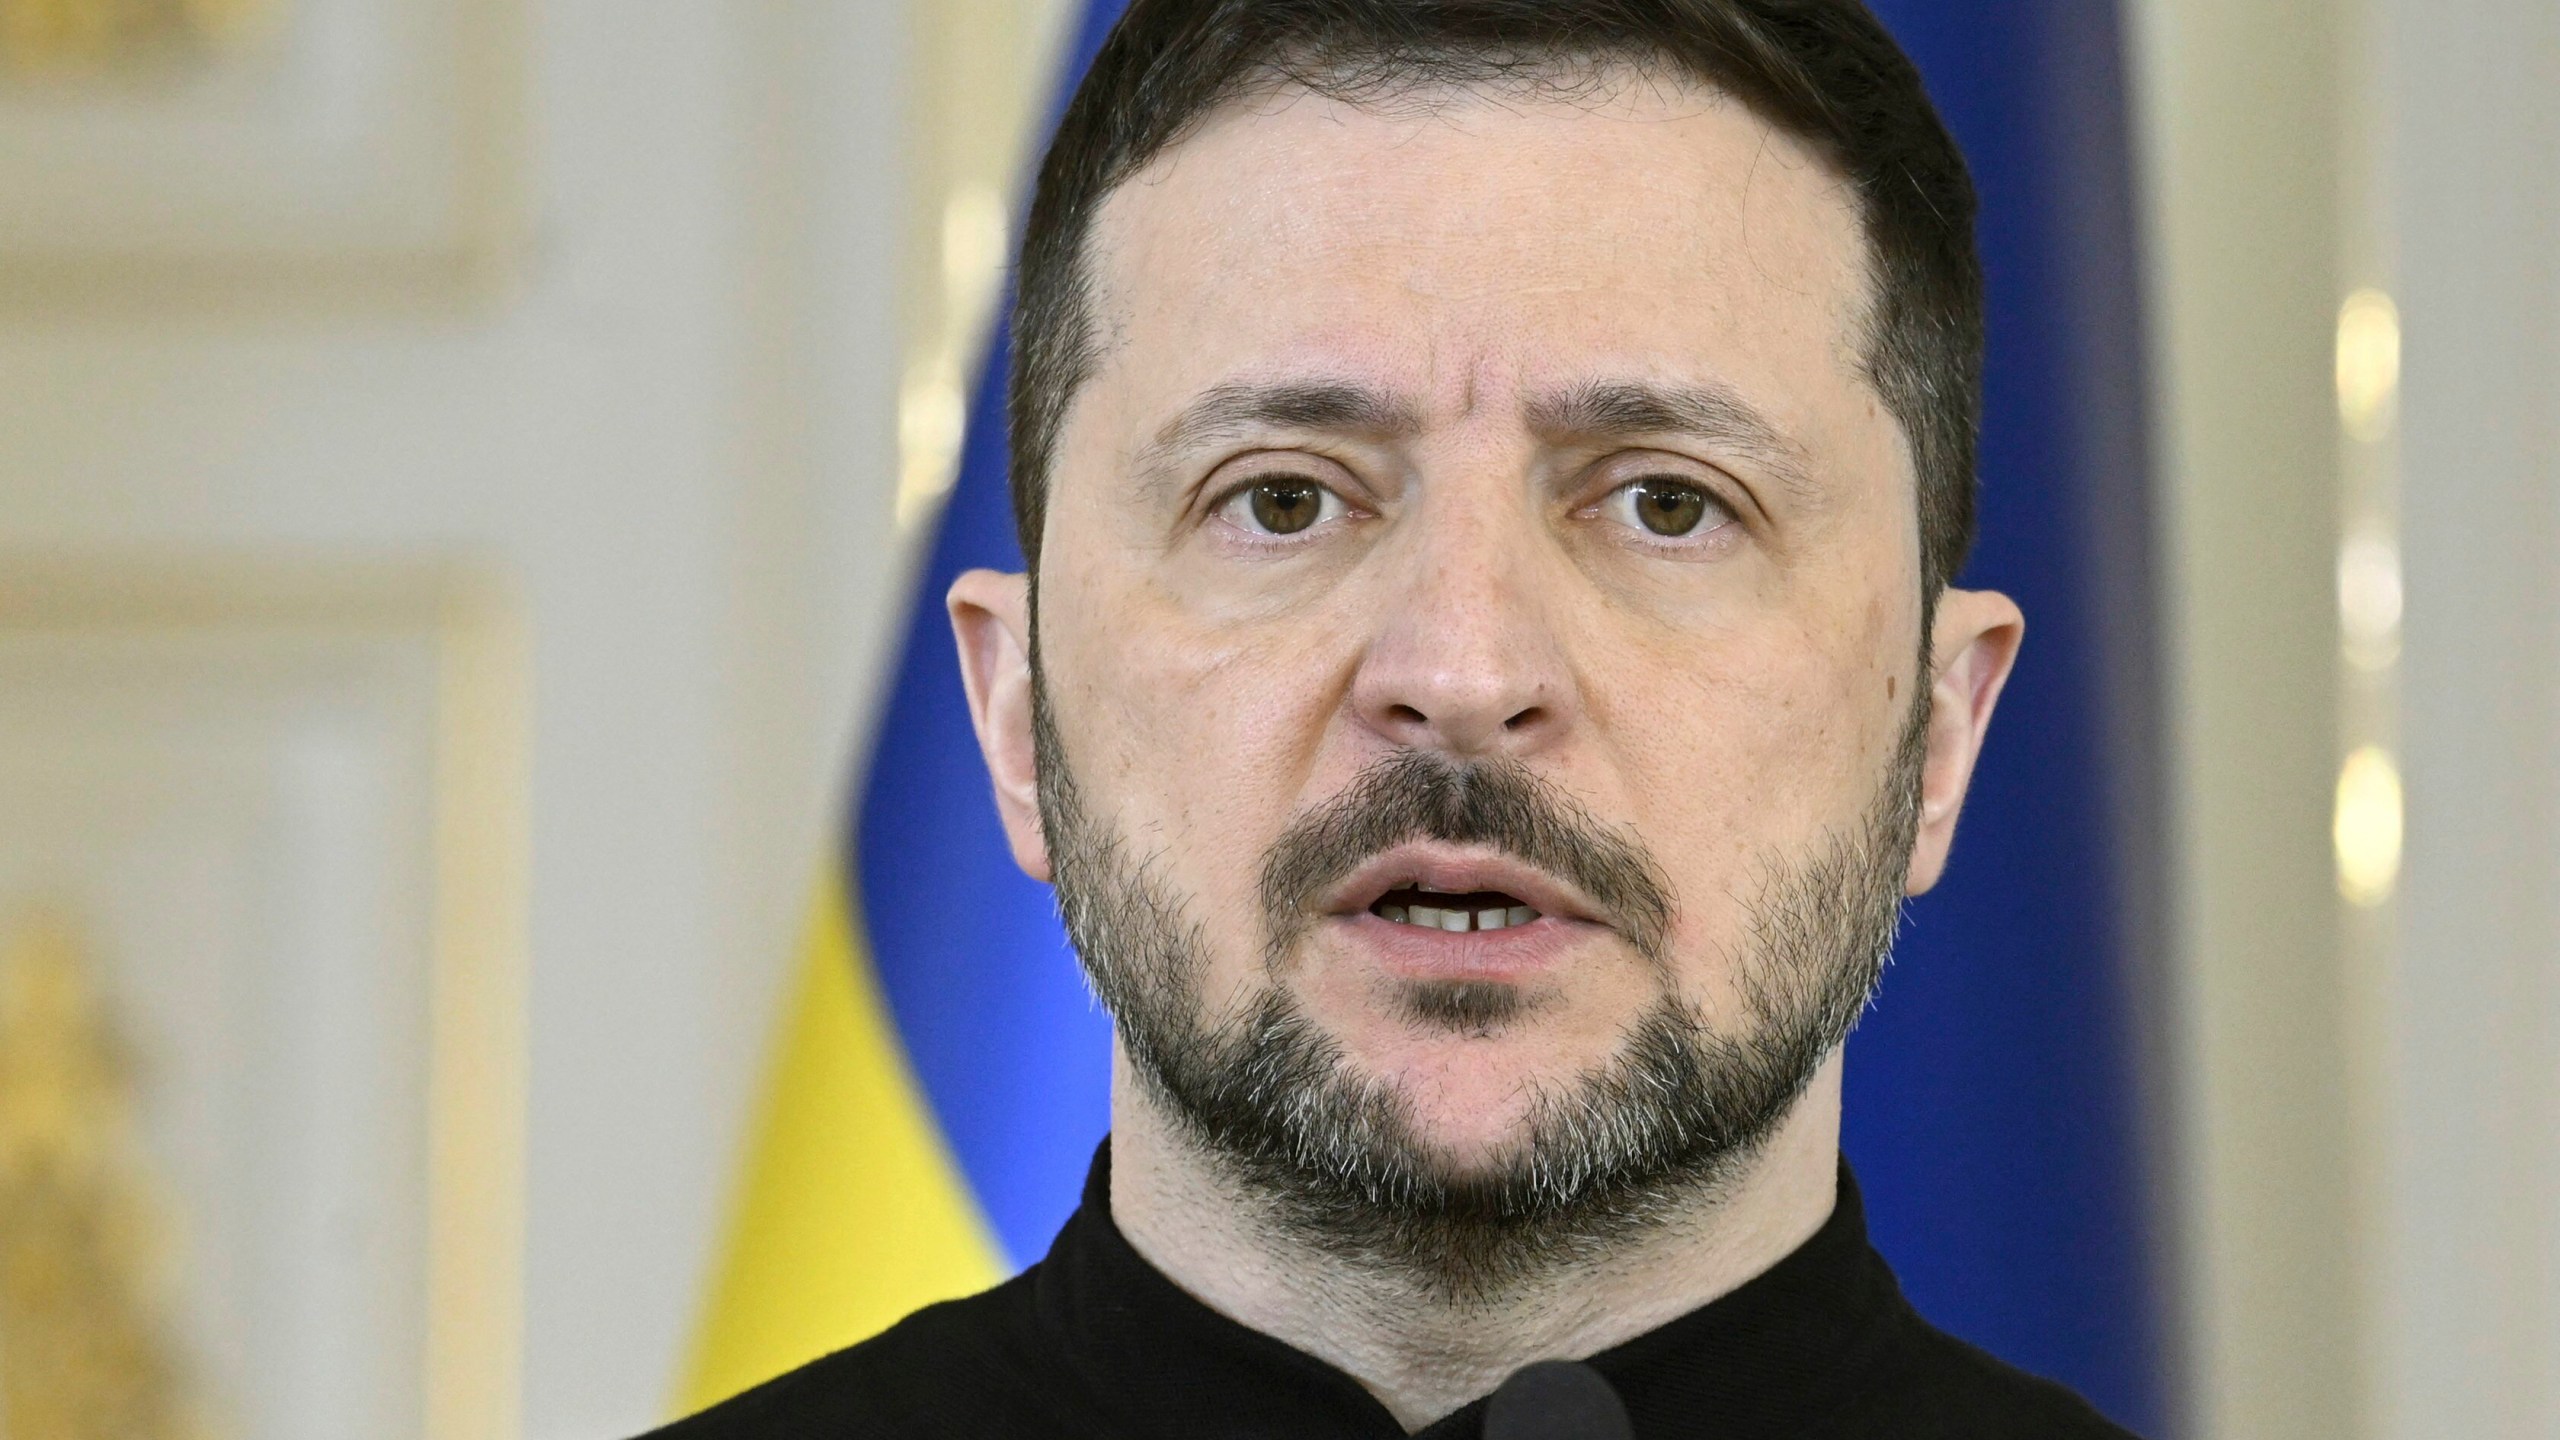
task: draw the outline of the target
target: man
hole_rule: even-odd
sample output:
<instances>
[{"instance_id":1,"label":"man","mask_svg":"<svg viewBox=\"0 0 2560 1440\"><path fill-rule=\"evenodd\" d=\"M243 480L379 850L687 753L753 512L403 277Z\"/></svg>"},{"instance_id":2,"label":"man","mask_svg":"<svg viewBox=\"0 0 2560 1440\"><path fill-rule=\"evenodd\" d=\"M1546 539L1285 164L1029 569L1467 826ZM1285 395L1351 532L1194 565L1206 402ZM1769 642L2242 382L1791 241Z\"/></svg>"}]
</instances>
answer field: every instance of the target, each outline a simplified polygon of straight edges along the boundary
<instances>
[{"instance_id":1,"label":"man","mask_svg":"<svg viewBox=\"0 0 2560 1440\"><path fill-rule=\"evenodd\" d=\"M1494 1391L1534 1361L1584 1359L1642 1436L2114 1436L2087 1405L1928 1328L1869 1247L1837 1146L1843 1041L1881 972L1904 897L1933 885L2024 621L2007 598L1950 586L1970 539L1982 321L1968 177L1908 63L1857 0L1136 0L1075 97L1044 166L1023 249L1012 405L1015 504L1028 575L965 574L948 597L977 730L1017 862L1056 885L1071 937L1117 1028L1113 1129L1079 1210L1039 1266L663 1432L670 1436L1476 1436Z\"/></svg>"}]
</instances>

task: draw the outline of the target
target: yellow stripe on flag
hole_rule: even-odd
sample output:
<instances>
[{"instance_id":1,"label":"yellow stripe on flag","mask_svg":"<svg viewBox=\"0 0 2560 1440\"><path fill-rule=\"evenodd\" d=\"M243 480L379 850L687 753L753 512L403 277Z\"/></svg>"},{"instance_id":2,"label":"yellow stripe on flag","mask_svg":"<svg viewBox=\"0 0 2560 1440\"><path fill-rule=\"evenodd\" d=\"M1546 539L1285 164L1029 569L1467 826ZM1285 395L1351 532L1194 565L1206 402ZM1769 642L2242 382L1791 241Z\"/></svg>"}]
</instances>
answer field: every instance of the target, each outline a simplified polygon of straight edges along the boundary
<instances>
[{"instance_id":1,"label":"yellow stripe on flag","mask_svg":"<svg viewBox=\"0 0 2560 1440\"><path fill-rule=\"evenodd\" d=\"M680 1400L683 1413L697 1410L823 1354L869 1337L925 1304L980 1291L1004 1277L999 1248L940 1135L907 1062L866 957L858 955L841 883L832 873L823 883L810 922L803 967L755 1131L743 1190Z\"/></svg>"}]
</instances>

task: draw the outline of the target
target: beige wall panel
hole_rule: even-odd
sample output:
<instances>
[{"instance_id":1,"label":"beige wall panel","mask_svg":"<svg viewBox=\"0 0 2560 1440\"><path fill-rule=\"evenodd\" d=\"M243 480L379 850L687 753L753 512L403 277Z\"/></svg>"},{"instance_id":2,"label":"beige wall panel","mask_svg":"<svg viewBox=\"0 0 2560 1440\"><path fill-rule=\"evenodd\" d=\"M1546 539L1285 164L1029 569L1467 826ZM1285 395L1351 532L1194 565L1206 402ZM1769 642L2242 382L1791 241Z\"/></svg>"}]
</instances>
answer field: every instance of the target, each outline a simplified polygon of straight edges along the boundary
<instances>
[{"instance_id":1,"label":"beige wall panel","mask_svg":"<svg viewBox=\"0 0 2560 1440\"><path fill-rule=\"evenodd\" d=\"M459 559L505 579L519 598L530 676L525 803L529 977L523 1434L578 1440L636 1432L663 1415L733 1176L740 1133L811 883L834 822L849 736L894 617L902 564L895 527L909 8L898 0L813 0L747 7L540 0L520 10L529 89L523 239L505 290L470 303L165 305L155 298L0 315L0 550L13 555L192 555L289 564Z\"/></svg>"},{"instance_id":2,"label":"beige wall panel","mask_svg":"<svg viewBox=\"0 0 2560 1440\"><path fill-rule=\"evenodd\" d=\"M2399 706L2408 837L2378 1041L2387 1086L2372 1140L2378 1171L2372 1334L2383 1434L2399 1437L2546 1437L2560 1432L2560 312L2560 12L2545 0L2384 0L2376 6L2378 222L2388 230L2404 338L2396 438L2407 609Z\"/></svg>"},{"instance_id":3,"label":"beige wall panel","mask_svg":"<svg viewBox=\"0 0 2560 1440\"><path fill-rule=\"evenodd\" d=\"M2164 486L2171 502L2182 949L2195 1430L2199 1435L2545 1436L2560 1426L2560 897L2560 345L2560 18L2544 0L2380 0L2368 5L2150 0L2136 7L2146 80ZM2371 745L2389 775L2387 845L2342 819L2333 891L2327 789L2344 750ZM2340 310L2391 316L2387 344L2338 320L2334 397L2329 350ZM2342 650L2332 606L2362 616Z\"/></svg>"},{"instance_id":4,"label":"beige wall panel","mask_svg":"<svg viewBox=\"0 0 2560 1440\"><path fill-rule=\"evenodd\" d=\"M2138 0L2131 6L2149 227L2158 467L2162 485L2171 731L2172 888L2178 897L2180 1164L2190 1434L2239 1440L2353 1436L2365 1432L2355 1329L2353 1169L2339 937L2327 839L2336 729L2332 579L2335 453L2329 346L2337 290L2339 9L2321 0Z\"/></svg>"},{"instance_id":5,"label":"beige wall panel","mask_svg":"<svg viewBox=\"0 0 2560 1440\"><path fill-rule=\"evenodd\" d=\"M70 1313L0 1287L0 1349L88 1323L131 1338L130 1368L99 1395L69 1391L98 1379L13 1348L5 1357L12 1422L51 1394L83 1413L158 1391L223 1434L315 1440L361 1433L396 1440L502 1440L516 1433L523 982L514 712L522 672L508 660L504 619L427 577L394 573L280 585L245 570L183 579L185 566L31 566L17 560L0 586L0 1056L0 1198L22 1222L8 1242L90 1270ZM94 1234L43 1224L48 1155L89 1153L112 1157L64 1196L96 1213L128 1215L131 1229ZM91 1008L40 999L47 965L92 997Z\"/></svg>"}]
</instances>

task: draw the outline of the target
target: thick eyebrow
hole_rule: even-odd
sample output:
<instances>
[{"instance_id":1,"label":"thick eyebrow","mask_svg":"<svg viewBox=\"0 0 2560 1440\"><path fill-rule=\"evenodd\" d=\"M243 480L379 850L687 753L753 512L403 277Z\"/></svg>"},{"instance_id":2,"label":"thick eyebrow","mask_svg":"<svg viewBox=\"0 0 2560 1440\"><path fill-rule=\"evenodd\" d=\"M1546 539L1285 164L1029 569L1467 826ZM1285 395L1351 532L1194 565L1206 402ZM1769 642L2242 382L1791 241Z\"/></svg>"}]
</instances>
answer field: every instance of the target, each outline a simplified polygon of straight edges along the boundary
<instances>
[{"instance_id":1,"label":"thick eyebrow","mask_svg":"<svg viewBox=\"0 0 2560 1440\"><path fill-rule=\"evenodd\" d=\"M1596 381L1530 400L1525 415L1531 430L1550 440L1614 440L1656 436L1688 436L1737 452L1801 499L1816 494L1811 468L1802 447L1736 392L1715 384L1665 384L1642 381Z\"/></svg>"},{"instance_id":2,"label":"thick eyebrow","mask_svg":"<svg viewBox=\"0 0 2560 1440\"><path fill-rule=\"evenodd\" d=\"M1230 382L1207 389L1167 422L1136 456L1135 473L1156 476L1180 453L1274 429L1386 436L1410 434L1420 428L1420 415L1409 403L1380 390L1345 382Z\"/></svg>"}]
</instances>

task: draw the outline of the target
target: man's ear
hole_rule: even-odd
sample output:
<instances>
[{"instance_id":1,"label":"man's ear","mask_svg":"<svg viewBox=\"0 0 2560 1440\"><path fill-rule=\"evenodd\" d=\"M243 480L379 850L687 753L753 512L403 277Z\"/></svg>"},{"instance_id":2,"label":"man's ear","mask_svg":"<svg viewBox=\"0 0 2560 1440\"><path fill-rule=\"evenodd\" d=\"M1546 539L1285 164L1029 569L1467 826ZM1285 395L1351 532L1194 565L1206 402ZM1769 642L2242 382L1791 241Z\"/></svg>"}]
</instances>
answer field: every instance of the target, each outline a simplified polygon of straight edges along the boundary
<instances>
[{"instance_id":1,"label":"man's ear","mask_svg":"<svg viewBox=\"0 0 2560 1440\"><path fill-rule=\"evenodd\" d=\"M1907 895L1923 894L1938 882L1951 849L1959 813L1998 699L2010 674L2023 639L2025 623L2019 607L2002 593L1946 589L1937 602L1931 645L1933 672L1918 825L1905 887Z\"/></svg>"},{"instance_id":2,"label":"man's ear","mask_svg":"<svg viewBox=\"0 0 2560 1440\"><path fill-rule=\"evenodd\" d=\"M1018 866L1035 880L1050 881L1051 867L1039 819L1036 752L1033 737L1033 688L1027 576L974 568L957 577L946 597L972 722L993 783L995 802Z\"/></svg>"}]
</instances>

